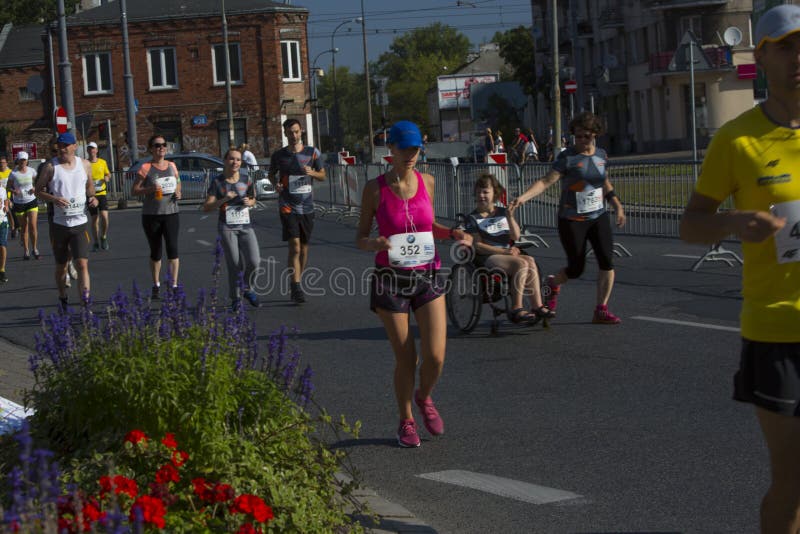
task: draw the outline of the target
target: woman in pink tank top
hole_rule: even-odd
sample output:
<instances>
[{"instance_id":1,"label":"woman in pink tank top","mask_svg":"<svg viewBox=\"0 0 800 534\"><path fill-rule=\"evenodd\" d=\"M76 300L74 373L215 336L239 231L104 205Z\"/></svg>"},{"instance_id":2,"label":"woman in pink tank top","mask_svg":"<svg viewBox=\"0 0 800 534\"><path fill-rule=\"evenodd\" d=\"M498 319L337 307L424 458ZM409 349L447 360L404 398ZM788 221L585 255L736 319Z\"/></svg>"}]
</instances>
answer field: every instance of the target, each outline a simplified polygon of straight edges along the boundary
<instances>
[{"instance_id":1,"label":"woman in pink tank top","mask_svg":"<svg viewBox=\"0 0 800 534\"><path fill-rule=\"evenodd\" d=\"M459 229L450 229L435 222L433 209L434 179L432 175L419 173L415 168L422 144L422 137L417 126L410 121L400 121L391 127L387 144L392 154L392 167L387 173L367 183L363 193L356 245L363 250L375 251L376 272L372 279L370 306L380 317L395 355L394 387L400 421L397 433L398 444L402 447L419 447L420 441L412 411L412 397L420 410L426 429L433 436L444 434L444 424L430 396L443 368L445 354L447 318L443 291L436 281L436 272L441 266L434 239L453 238L471 246L472 237ZM419 388L415 390L415 377L418 358L409 323L409 314L413 311L419 326L421 338L421 359ZM379 237L369 237L373 218L378 222Z\"/></svg>"}]
</instances>

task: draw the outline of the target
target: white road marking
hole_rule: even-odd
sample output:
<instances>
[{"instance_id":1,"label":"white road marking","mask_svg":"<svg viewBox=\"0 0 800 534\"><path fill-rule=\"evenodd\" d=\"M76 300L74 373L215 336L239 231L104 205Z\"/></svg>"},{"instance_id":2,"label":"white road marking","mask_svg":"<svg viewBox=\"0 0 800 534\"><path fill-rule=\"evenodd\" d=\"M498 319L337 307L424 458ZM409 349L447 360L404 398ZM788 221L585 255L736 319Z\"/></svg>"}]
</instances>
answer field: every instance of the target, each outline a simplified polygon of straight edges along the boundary
<instances>
[{"instance_id":1,"label":"white road marking","mask_svg":"<svg viewBox=\"0 0 800 534\"><path fill-rule=\"evenodd\" d=\"M735 332L739 332L740 328L726 326L677 320L643 316L634 316L630 318L640 320L685 326Z\"/></svg>"},{"instance_id":2,"label":"white road marking","mask_svg":"<svg viewBox=\"0 0 800 534\"><path fill-rule=\"evenodd\" d=\"M196 240L197 243L204 246L212 246L212 243L204 240Z\"/></svg>"},{"instance_id":3,"label":"white road marking","mask_svg":"<svg viewBox=\"0 0 800 534\"><path fill-rule=\"evenodd\" d=\"M582 496L574 493L506 478L485 474L461 470L449 470L417 475L418 477L426 479L474 489L517 500L534 504L546 504L581 498Z\"/></svg>"},{"instance_id":4,"label":"white road marking","mask_svg":"<svg viewBox=\"0 0 800 534\"><path fill-rule=\"evenodd\" d=\"M196 232L196 229L193 227L189 227L187 231L188 233L192 233Z\"/></svg>"},{"instance_id":5,"label":"white road marking","mask_svg":"<svg viewBox=\"0 0 800 534\"><path fill-rule=\"evenodd\" d=\"M695 255L679 254L662 254L663 257L685 258L690 259L699 259L702 257L700 256Z\"/></svg>"}]
</instances>

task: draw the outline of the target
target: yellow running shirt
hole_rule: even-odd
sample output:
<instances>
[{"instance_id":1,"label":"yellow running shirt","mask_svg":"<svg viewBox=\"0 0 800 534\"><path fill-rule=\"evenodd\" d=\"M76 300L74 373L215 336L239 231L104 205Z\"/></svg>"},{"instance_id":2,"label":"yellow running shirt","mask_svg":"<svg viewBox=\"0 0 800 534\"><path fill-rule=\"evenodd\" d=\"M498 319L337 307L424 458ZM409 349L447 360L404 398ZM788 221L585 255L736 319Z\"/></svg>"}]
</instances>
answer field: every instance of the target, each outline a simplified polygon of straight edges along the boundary
<instances>
[{"instance_id":1,"label":"yellow running shirt","mask_svg":"<svg viewBox=\"0 0 800 534\"><path fill-rule=\"evenodd\" d=\"M95 196L106 195L107 191L107 183L104 178L108 174L110 174L106 161L99 157L96 162L91 163L92 178L95 185Z\"/></svg>"},{"instance_id":2,"label":"yellow running shirt","mask_svg":"<svg viewBox=\"0 0 800 534\"><path fill-rule=\"evenodd\" d=\"M744 258L743 283L743 302L740 319L742 338L763 342L800 342L800 130L777 125L767 117L759 105L722 126L714 136L704 159L696 187L698 193L722 202L732 194L736 209L767 211L773 209L782 216L787 216L787 225L779 234L760 243L742 243Z\"/></svg>"}]
</instances>

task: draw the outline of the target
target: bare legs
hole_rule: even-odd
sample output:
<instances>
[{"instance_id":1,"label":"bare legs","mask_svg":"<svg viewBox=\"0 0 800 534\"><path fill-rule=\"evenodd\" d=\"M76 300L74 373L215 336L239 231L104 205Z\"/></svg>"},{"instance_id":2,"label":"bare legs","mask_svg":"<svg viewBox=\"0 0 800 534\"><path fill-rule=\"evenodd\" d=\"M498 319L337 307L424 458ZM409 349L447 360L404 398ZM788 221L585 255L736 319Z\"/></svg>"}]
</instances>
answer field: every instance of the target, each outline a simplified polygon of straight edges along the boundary
<instances>
[{"instance_id":1,"label":"bare legs","mask_svg":"<svg viewBox=\"0 0 800 534\"><path fill-rule=\"evenodd\" d=\"M797 453L800 442L800 418L781 415L758 407L756 411L769 452L771 471L771 484L762 501L761 512L761 534L796 534L800 529L800 457Z\"/></svg>"},{"instance_id":2,"label":"bare legs","mask_svg":"<svg viewBox=\"0 0 800 534\"><path fill-rule=\"evenodd\" d=\"M302 274L306 267L308 256L308 252L309 248L308 243L302 243L300 238L290 238L288 242L289 246L288 259L288 265L292 272L292 282L297 283L301 281Z\"/></svg>"}]
</instances>

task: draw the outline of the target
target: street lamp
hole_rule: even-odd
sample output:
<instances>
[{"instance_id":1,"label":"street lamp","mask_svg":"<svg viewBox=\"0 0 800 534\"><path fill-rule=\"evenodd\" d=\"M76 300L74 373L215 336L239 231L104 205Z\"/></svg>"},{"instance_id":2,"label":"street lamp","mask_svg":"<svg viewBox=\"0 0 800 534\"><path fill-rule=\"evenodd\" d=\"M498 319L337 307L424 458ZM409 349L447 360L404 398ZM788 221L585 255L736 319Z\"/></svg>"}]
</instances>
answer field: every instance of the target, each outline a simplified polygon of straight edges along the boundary
<instances>
[{"instance_id":1,"label":"street lamp","mask_svg":"<svg viewBox=\"0 0 800 534\"><path fill-rule=\"evenodd\" d=\"M314 128L317 135L317 140L316 147L321 150L321 135L319 127L319 117L318 119L319 106L317 94L316 81L318 76L320 77L324 76L324 70L321 68L317 68L316 63L319 57L327 53L330 53L334 55L338 52L338 48L334 48L323 51L316 55L316 56L312 62L311 76L312 88L311 86L312 94L312 99L314 107L314 118L315 124Z\"/></svg>"},{"instance_id":2,"label":"street lamp","mask_svg":"<svg viewBox=\"0 0 800 534\"><path fill-rule=\"evenodd\" d=\"M338 152L340 143L339 134L339 113L337 89L335 58L335 54L332 55L333 87L334 109L334 122L333 135L336 146L335 148ZM361 16L353 19L348 20L341 23L333 30L331 38L331 49L336 49L334 40L337 31L345 25L353 23L360 23L362 20Z\"/></svg>"}]
</instances>

